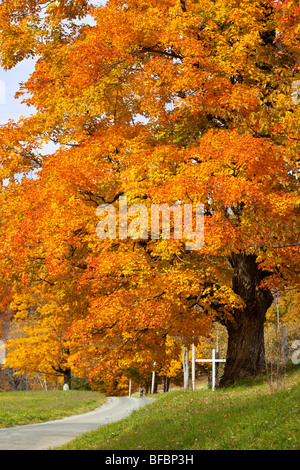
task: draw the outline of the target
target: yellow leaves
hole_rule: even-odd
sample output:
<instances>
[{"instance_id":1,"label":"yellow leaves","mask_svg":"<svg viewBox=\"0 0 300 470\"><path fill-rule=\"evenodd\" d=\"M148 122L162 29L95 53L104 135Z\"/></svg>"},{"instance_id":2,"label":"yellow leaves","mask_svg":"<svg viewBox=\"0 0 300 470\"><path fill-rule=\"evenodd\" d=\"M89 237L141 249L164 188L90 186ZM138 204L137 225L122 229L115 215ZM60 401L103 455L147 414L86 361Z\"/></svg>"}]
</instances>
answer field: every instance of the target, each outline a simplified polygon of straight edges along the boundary
<instances>
[{"instance_id":1,"label":"yellow leaves","mask_svg":"<svg viewBox=\"0 0 300 470\"><path fill-rule=\"evenodd\" d=\"M33 291L22 295L15 295L14 301L10 307L16 311L12 325L8 345L8 352L7 365L26 373L39 372L53 375L53 367L57 368L67 362L69 355L68 348L70 347L70 343L62 338L71 320L66 307L60 305L47 294L39 295Z\"/></svg>"},{"instance_id":2,"label":"yellow leaves","mask_svg":"<svg viewBox=\"0 0 300 470\"><path fill-rule=\"evenodd\" d=\"M27 102L38 110L36 115L1 127L1 177L11 177L11 183L1 191L1 271L4 280L12 283L19 337L12 342L11 361L20 368L48 370L60 361L95 379L105 374L106 383L118 377L122 392L128 368L133 367L143 376L150 374L154 359L160 371L172 378L181 367L181 344L210 334L213 300L222 304L225 317L243 305L232 289L232 271L227 258L233 252L257 253L270 269L279 265L290 269L297 258L293 250L274 251L273 246L294 244L299 228L296 220L298 204L296 168L299 151L299 109L291 103L290 87L297 70L289 62L298 43L294 15L297 11L295 1L286 10L283 4L273 8L286 11L283 19L274 17L274 25L286 40L287 56L275 46L264 44L265 13L259 1L187 2L187 12L181 12L179 1L110 1L104 6L92 8L95 26L76 27L73 20L85 14L87 6L85 0L52 2L47 5L45 19L34 16L42 2L17 0L0 4L1 60L10 66L31 51L40 55L35 71L22 89ZM196 253L185 252L183 240L119 240L99 240L96 234L96 208L105 202L117 208L119 195L126 195L130 204L141 203L149 210L152 203L205 203L205 246ZM52 154L42 156L41 147L52 140L59 148ZM36 179L25 178L17 184L13 180L19 172L25 175L38 168ZM26 355L31 349L33 362L26 366ZM39 347L44 356L39 359Z\"/></svg>"}]
</instances>

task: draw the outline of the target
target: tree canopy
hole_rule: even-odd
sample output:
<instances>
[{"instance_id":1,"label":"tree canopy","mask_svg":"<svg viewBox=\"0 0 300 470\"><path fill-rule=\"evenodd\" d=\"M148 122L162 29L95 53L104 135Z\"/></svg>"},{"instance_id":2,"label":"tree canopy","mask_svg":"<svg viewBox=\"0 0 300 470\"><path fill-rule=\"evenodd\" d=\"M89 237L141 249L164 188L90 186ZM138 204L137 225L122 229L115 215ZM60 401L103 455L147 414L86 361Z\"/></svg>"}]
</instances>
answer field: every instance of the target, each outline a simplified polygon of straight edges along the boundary
<instances>
[{"instance_id":1,"label":"tree canopy","mask_svg":"<svg viewBox=\"0 0 300 470\"><path fill-rule=\"evenodd\" d=\"M36 57L35 73L20 87L19 96L36 110L30 117L0 127L1 197L1 242L0 249L1 283L11 287L16 304L22 296L35 305L16 314L16 319L31 324L24 338L12 341L9 361L17 368L26 367L25 355L19 353L26 343L49 359L47 367L57 368L57 361L93 379L106 375L111 377L130 368L150 371L154 360L171 370L172 350L177 358L180 345L198 344L202 336L208 335L216 319L228 328L229 344L223 384L230 383L240 376L256 374L264 364L263 327L266 312L272 302L272 291L299 287L299 174L300 111L295 83L299 78L299 7L296 1L174 0L109 0L105 6L80 0L37 1L5 0L0 4L0 59L3 67L10 68L27 57ZM150 209L152 204L204 204L205 245L199 250L186 250L184 239L99 239L96 233L98 206L105 203L118 207L120 196L127 196L128 205L139 203ZM55 345L57 353L52 363L46 349ZM45 153L45 144L55 143L57 150Z\"/></svg>"}]
</instances>

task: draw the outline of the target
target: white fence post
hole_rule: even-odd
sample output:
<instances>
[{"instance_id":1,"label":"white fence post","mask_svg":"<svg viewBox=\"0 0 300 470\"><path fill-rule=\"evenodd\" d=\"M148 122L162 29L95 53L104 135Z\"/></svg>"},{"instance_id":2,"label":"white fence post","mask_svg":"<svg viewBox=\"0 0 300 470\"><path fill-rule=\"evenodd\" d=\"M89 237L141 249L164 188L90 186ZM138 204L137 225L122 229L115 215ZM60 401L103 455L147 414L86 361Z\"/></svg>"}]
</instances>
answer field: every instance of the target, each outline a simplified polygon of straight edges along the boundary
<instances>
[{"instance_id":1,"label":"white fence post","mask_svg":"<svg viewBox=\"0 0 300 470\"><path fill-rule=\"evenodd\" d=\"M183 355L183 364L184 382L184 390L188 390L189 388L189 348L184 346Z\"/></svg>"},{"instance_id":2,"label":"white fence post","mask_svg":"<svg viewBox=\"0 0 300 470\"><path fill-rule=\"evenodd\" d=\"M151 394L154 394L155 382L155 370L156 362L154 362L152 376Z\"/></svg>"},{"instance_id":3,"label":"white fence post","mask_svg":"<svg viewBox=\"0 0 300 470\"><path fill-rule=\"evenodd\" d=\"M195 383L195 346L196 345L192 344L192 389L194 392L196 388Z\"/></svg>"}]
</instances>

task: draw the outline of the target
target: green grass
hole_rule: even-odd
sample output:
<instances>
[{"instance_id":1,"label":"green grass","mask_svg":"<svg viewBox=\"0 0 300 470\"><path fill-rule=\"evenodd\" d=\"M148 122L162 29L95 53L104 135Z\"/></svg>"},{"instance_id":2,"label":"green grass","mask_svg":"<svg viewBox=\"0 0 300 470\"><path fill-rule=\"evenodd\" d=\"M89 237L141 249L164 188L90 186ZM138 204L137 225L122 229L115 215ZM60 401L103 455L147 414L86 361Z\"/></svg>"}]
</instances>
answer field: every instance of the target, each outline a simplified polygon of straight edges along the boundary
<instances>
[{"instance_id":1,"label":"green grass","mask_svg":"<svg viewBox=\"0 0 300 470\"><path fill-rule=\"evenodd\" d=\"M217 389L214 393L209 390L187 391L175 391L159 395L153 403L145 408L133 412L131 416L119 422L105 426L77 438L58 449L75 450L209 450L293 450L300 448L299 420L300 392L300 367L294 369L286 379L285 385L277 390L271 390L269 385L260 379L242 381L238 385L225 389Z\"/></svg>"},{"instance_id":2,"label":"green grass","mask_svg":"<svg viewBox=\"0 0 300 470\"><path fill-rule=\"evenodd\" d=\"M43 422L58 419L75 414L79 414L87 412L100 406L106 401L106 397L101 393L89 391L32 391L10 392L0 392L0 428L4 428L13 426Z\"/></svg>"}]
</instances>

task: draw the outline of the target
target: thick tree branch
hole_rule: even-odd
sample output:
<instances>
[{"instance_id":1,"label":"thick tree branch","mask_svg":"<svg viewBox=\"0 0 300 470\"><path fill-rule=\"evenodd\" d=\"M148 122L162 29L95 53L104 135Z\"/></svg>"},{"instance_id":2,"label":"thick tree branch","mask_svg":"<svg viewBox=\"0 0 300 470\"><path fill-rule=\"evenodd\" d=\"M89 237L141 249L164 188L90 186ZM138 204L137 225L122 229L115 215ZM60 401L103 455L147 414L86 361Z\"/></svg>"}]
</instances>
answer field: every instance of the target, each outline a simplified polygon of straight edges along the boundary
<instances>
[{"instance_id":1,"label":"thick tree branch","mask_svg":"<svg viewBox=\"0 0 300 470\"><path fill-rule=\"evenodd\" d=\"M185 12L187 11L186 7L185 2L184 0L180 0L180 3L182 11Z\"/></svg>"}]
</instances>

